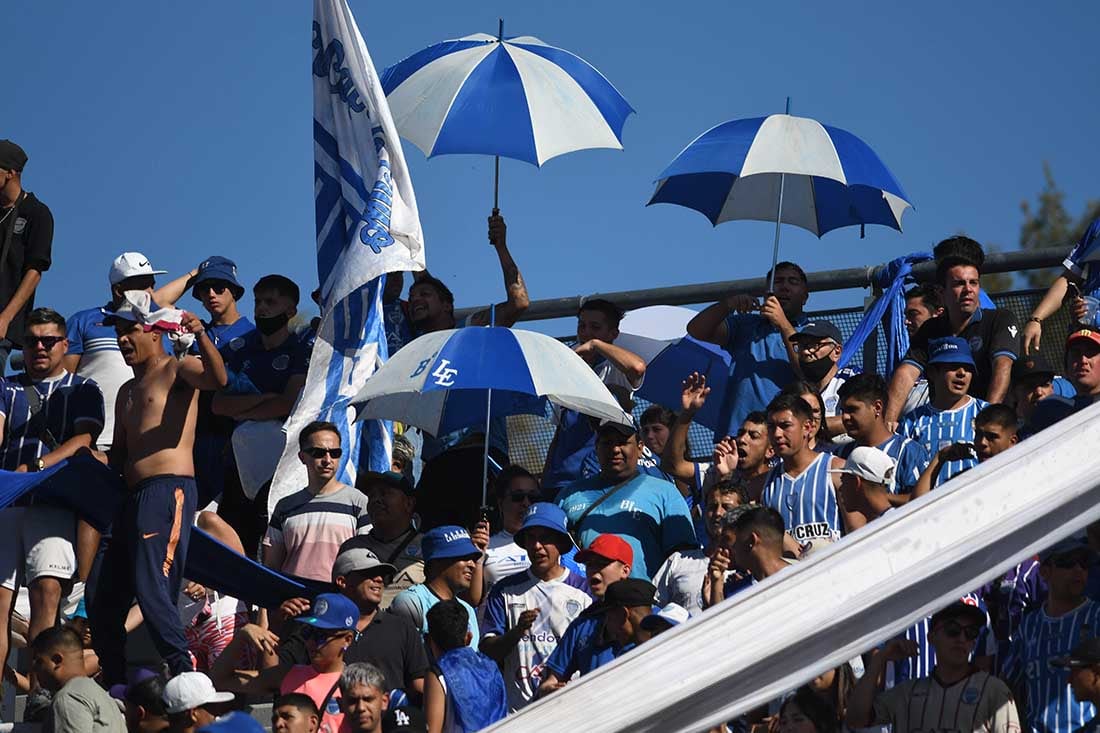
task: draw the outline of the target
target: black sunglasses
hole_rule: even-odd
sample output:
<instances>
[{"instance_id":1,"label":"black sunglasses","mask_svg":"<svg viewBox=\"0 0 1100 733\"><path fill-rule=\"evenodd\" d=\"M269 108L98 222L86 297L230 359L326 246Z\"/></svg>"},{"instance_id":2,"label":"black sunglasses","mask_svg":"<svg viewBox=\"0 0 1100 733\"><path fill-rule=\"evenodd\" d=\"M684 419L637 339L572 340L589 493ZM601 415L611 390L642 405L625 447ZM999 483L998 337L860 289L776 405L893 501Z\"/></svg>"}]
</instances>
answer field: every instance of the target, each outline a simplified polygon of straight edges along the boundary
<instances>
[{"instance_id":1,"label":"black sunglasses","mask_svg":"<svg viewBox=\"0 0 1100 733\"><path fill-rule=\"evenodd\" d=\"M509 495L510 500L515 503L520 503L525 502L535 503L539 501L539 494L535 492L525 492L518 491L514 492L510 492Z\"/></svg>"},{"instance_id":2,"label":"black sunglasses","mask_svg":"<svg viewBox=\"0 0 1100 733\"><path fill-rule=\"evenodd\" d=\"M40 344L47 350L51 350L59 343L65 340L66 336L38 336L28 335L26 339L27 345L32 346L36 344Z\"/></svg>"},{"instance_id":3,"label":"black sunglasses","mask_svg":"<svg viewBox=\"0 0 1100 733\"><path fill-rule=\"evenodd\" d=\"M1076 567L1087 570L1090 564L1088 557L1083 554L1069 554L1055 557L1051 559L1051 564L1058 569L1070 569Z\"/></svg>"},{"instance_id":4,"label":"black sunglasses","mask_svg":"<svg viewBox=\"0 0 1100 733\"><path fill-rule=\"evenodd\" d=\"M956 638L963 634L967 640L972 641L976 640L980 633L981 627L974 625L963 626L954 622L946 622L942 628L945 634L950 637Z\"/></svg>"},{"instance_id":5,"label":"black sunglasses","mask_svg":"<svg viewBox=\"0 0 1100 733\"><path fill-rule=\"evenodd\" d=\"M322 645L335 636L340 633L340 630L324 629L318 628L311 625L305 625L301 633L303 641L313 641L320 645Z\"/></svg>"},{"instance_id":6,"label":"black sunglasses","mask_svg":"<svg viewBox=\"0 0 1100 733\"><path fill-rule=\"evenodd\" d=\"M211 289L216 295L221 295L229 288L228 283L221 281L204 281L195 285L192 292L195 298Z\"/></svg>"},{"instance_id":7,"label":"black sunglasses","mask_svg":"<svg viewBox=\"0 0 1100 733\"><path fill-rule=\"evenodd\" d=\"M303 449L303 452L314 459L320 459L326 456L326 455L334 459L339 459L342 455L342 448L335 448L325 449L327 448L312 446Z\"/></svg>"}]
</instances>

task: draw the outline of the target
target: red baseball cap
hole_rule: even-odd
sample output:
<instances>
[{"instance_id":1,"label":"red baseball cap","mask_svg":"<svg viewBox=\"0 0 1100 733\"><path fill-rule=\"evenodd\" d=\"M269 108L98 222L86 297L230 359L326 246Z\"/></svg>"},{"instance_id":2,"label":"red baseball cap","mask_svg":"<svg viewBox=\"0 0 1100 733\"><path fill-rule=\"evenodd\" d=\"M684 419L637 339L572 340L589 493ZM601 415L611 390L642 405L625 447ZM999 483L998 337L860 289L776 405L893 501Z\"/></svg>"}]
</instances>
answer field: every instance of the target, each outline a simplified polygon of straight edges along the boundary
<instances>
[{"instance_id":1,"label":"red baseball cap","mask_svg":"<svg viewBox=\"0 0 1100 733\"><path fill-rule=\"evenodd\" d=\"M1089 328L1083 328L1070 333L1067 339L1066 348L1076 341L1090 341L1096 344L1100 345L1100 332Z\"/></svg>"},{"instance_id":2,"label":"red baseball cap","mask_svg":"<svg viewBox=\"0 0 1100 733\"><path fill-rule=\"evenodd\" d=\"M596 557L621 562L626 565L633 566L633 551L630 545L618 535L612 534L601 534L585 549L576 554L576 560L581 563L586 563Z\"/></svg>"}]
</instances>

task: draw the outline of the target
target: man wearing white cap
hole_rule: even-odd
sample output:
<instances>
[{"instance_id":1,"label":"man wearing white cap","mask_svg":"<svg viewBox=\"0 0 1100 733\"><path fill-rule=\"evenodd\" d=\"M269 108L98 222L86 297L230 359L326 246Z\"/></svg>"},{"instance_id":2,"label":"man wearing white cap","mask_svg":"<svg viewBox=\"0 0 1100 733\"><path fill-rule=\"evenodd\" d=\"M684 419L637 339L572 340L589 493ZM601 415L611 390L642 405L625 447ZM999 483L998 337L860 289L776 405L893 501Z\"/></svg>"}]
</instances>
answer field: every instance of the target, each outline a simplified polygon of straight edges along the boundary
<instances>
[{"instance_id":1,"label":"man wearing white cap","mask_svg":"<svg viewBox=\"0 0 1100 733\"><path fill-rule=\"evenodd\" d=\"M133 370L125 362L120 352L114 328L106 323L107 315L122 305L124 291L144 291L150 294L153 301L161 306L173 306L184 292L189 278L195 274L195 269L155 290L155 276L167 271L154 269L147 258L139 252L125 252L114 260L109 271L111 300L105 305L79 311L67 319L67 331L68 347L63 362L65 369L79 376L95 381L103 393L106 419L97 442L99 449L108 450L112 445L115 401L119 388L133 376Z\"/></svg>"},{"instance_id":2,"label":"man wearing white cap","mask_svg":"<svg viewBox=\"0 0 1100 733\"><path fill-rule=\"evenodd\" d=\"M165 686L163 698L169 723L166 733L189 733L214 721L218 715L227 712L227 704L233 702L235 695L230 692L218 692L208 676L200 672L185 672L169 680Z\"/></svg>"},{"instance_id":3,"label":"man wearing white cap","mask_svg":"<svg viewBox=\"0 0 1100 733\"><path fill-rule=\"evenodd\" d=\"M873 447L859 446L852 450L843 467L836 469L830 469L830 473L840 474L840 486L838 497L843 511L860 513L870 521L882 515L891 508L890 489L895 471L895 464L893 459L883 451Z\"/></svg>"},{"instance_id":4,"label":"man wearing white cap","mask_svg":"<svg viewBox=\"0 0 1100 733\"><path fill-rule=\"evenodd\" d=\"M688 620L691 616L686 609L675 602L667 604L643 619L640 625L642 630L648 632L651 638L656 636Z\"/></svg>"}]
</instances>

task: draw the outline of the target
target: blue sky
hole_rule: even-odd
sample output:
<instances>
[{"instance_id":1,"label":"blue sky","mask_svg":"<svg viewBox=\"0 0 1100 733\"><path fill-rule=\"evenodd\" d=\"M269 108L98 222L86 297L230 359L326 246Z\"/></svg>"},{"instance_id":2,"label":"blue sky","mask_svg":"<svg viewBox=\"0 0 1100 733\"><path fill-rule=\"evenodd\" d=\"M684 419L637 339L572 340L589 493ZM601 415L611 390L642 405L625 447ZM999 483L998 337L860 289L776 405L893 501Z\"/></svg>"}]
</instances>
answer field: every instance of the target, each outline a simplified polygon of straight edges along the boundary
<instances>
[{"instance_id":1,"label":"blue sky","mask_svg":"<svg viewBox=\"0 0 1100 733\"><path fill-rule=\"evenodd\" d=\"M782 111L786 95L793 97L793 112L850 130L870 143L897 176L917 208L904 216L904 235L885 228L838 230L819 240L802 230L784 228L781 254L813 270L874 264L922 248L958 230L1011 250L1018 240L1021 200L1033 198L1042 184L1042 161L1049 161L1075 215L1096 192L1098 97L1093 93L1100 66L1095 34L1100 7L1093 3L812 3L499 1L398 3L352 0L351 6L378 70L436 41L494 29L503 15L506 35L531 34L583 56L608 76L638 112L625 124L624 151L584 151L549 161L543 168L503 160L501 206L509 225L509 242L534 299L760 276L770 263L772 225L734 221L715 228L695 211L667 205L645 208L656 175L692 138L721 121ZM31 156L23 182L55 212L54 266L41 284L37 301L67 314L106 301L108 264L121 250L141 250L160 268L180 273L213 253L233 257L247 285L271 271L292 276L307 294L315 285L310 75L312 2L300 1L48 3L29 0L7 6L6 69L0 135L20 142ZM484 235L492 196L492 159L469 156L426 158L406 143L425 233L429 269L451 285L460 306L485 303L503 294L499 268ZM810 306L859 305L858 293L813 296ZM569 323L545 326L568 333ZM180 305L198 307L187 295Z\"/></svg>"}]
</instances>

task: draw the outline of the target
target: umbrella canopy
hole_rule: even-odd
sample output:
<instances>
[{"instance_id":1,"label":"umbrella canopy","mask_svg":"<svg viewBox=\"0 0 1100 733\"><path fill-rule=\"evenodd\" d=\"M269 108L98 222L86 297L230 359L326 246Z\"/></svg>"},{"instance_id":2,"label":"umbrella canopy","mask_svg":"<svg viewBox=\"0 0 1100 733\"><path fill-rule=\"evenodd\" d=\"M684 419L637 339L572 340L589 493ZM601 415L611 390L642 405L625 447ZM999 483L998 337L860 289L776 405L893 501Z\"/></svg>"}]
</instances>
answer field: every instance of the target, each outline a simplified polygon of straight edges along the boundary
<instances>
[{"instance_id":1,"label":"umbrella canopy","mask_svg":"<svg viewBox=\"0 0 1100 733\"><path fill-rule=\"evenodd\" d=\"M631 417L625 413L592 369L570 348L548 336L532 332L498 327L444 330L423 335L400 350L376 372L351 402L358 410L358 419L397 419L439 436L466 427L482 427L486 424L487 396L492 391L491 415L545 414L549 402L593 417L631 424Z\"/></svg>"},{"instance_id":2,"label":"umbrella canopy","mask_svg":"<svg viewBox=\"0 0 1100 733\"><path fill-rule=\"evenodd\" d=\"M899 182L867 144L847 131L788 114L777 114L766 117L730 121L712 128L688 145L660 175L657 188L649 203L674 203L702 212L714 225L731 220L775 221L783 185L782 222L798 226L820 236L834 229L853 225L878 224L900 230L902 214L911 205Z\"/></svg>"},{"instance_id":3,"label":"umbrella canopy","mask_svg":"<svg viewBox=\"0 0 1100 733\"><path fill-rule=\"evenodd\" d=\"M476 34L435 44L386 69L380 77L398 132L429 156L459 153L496 155L521 160L541 166L546 160L573 151L592 148L622 149L621 134L627 116L634 110L601 73L578 56L530 36L502 39L486 34Z\"/></svg>"},{"instance_id":4,"label":"umbrella canopy","mask_svg":"<svg viewBox=\"0 0 1100 733\"><path fill-rule=\"evenodd\" d=\"M615 344L636 354L648 363L667 346L685 336L688 323L698 312L679 306L656 305L635 309L626 313L619 326L619 335L615 340Z\"/></svg>"},{"instance_id":5,"label":"umbrella canopy","mask_svg":"<svg viewBox=\"0 0 1100 733\"><path fill-rule=\"evenodd\" d=\"M640 397L678 412L682 407L682 382L694 371L706 377L711 392L704 407L695 414L693 421L717 433L726 430L727 425L720 425L719 418L730 369L731 360L728 352L715 345L684 336L666 347L647 363L645 379L637 393Z\"/></svg>"}]
</instances>

